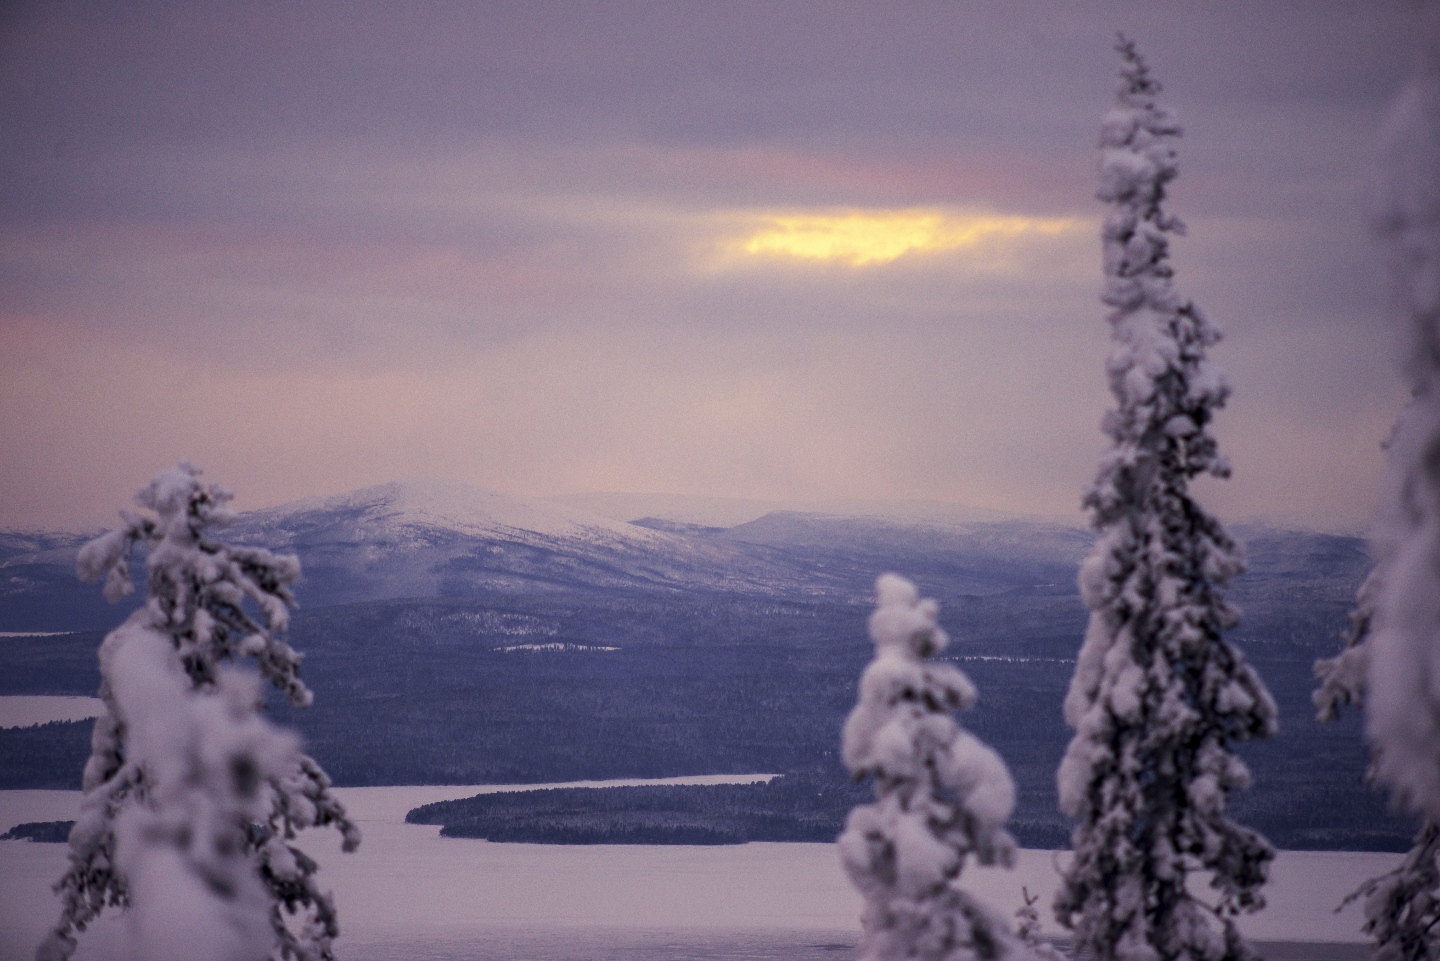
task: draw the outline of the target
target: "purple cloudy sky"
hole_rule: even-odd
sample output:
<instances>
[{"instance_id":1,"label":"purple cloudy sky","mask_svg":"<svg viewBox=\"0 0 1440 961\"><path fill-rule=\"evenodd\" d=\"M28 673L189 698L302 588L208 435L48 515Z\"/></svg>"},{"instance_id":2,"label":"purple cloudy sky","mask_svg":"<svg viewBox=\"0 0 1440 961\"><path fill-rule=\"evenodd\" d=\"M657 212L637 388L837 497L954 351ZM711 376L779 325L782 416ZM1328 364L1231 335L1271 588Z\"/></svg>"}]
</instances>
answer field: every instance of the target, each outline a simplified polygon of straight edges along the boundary
<instances>
[{"instance_id":1,"label":"purple cloudy sky","mask_svg":"<svg viewBox=\"0 0 1440 961\"><path fill-rule=\"evenodd\" d=\"M1376 131L1408 68L1416 4L1402 0L1143 0L783 0L706 2L268 3L52 3L7 3L0 30L0 526L71 527L104 523L152 473L188 456L252 507L412 476L450 477L521 495L623 490L757 498L929 499L1072 517L1100 450L1106 327L1100 307L1094 133L1113 96L1115 29L1136 37L1188 127L1172 207L1191 227L1174 252L1178 283L1228 334L1216 352L1237 390L1217 429L1237 476L1203 494L1226 518L1271 514L1327 527L1362 527L1371 511L1382 439L1401 398L1364 202Z\"/></svg>"}]
</instances>

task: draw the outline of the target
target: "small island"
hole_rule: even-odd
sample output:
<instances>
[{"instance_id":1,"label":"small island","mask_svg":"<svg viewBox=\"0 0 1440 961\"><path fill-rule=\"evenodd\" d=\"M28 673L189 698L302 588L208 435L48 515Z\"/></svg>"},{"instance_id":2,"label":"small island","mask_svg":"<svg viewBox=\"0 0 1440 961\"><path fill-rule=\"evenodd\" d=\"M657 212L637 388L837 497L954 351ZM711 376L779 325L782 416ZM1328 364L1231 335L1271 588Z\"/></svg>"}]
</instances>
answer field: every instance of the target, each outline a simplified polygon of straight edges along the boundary
<instances>
[{"instance_id":1,"label":"small island","mask_svg":"<svg viewBox=\"0 0 1440 961\"><path fill-rule=\"evenodd\" d=\"M465 799L437 802L412 809L406 816L406 823L441 825L441 836L505 842L560 844L672 844L705 845L738 844L754 841L830 843L840 832L849 809L873 796L870 787L853 783L837 772L814 770L781 775L766 783L706 785L657 785L595 788L579 787L488 793Z\"/></svg>"},{"instance_id":2,"label":"small island","mask_svg":"<svg viewBox=\"0 0 1440 961\"><path fill-rule=\"evenodd\" d=\"M75 822L71 820L64 821L29 822L16 825L0 836L0 840L27 840L45 843L66 843Z\"/></svg>"}]
</instances>

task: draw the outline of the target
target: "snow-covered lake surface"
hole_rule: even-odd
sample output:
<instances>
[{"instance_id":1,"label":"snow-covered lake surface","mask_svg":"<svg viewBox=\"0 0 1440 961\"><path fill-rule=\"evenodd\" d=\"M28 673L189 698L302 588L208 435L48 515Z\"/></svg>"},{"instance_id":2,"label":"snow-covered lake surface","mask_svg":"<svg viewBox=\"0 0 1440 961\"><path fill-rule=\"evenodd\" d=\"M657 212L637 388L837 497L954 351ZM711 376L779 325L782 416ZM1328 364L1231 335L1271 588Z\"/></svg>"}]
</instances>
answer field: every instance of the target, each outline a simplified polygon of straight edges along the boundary
<instances>
[{"instance_id":1,"label":"snow-covered lake surface","mask_svg":"<svg viewBox=\"0 0 1440 961\"><path fill-rule=\"evenodd\" d=\"M22 727L58 721L69 721L82 720L98 716L103 705L100 699L93 697L71 696L0 696L0 728Z\"/></svg>"},{"instance_id":2,"label":"snow-covered lake surface","mask_svg":"<svg viewBox=\"0 0 1440 961\"><path fill-rule=\"evenodd\" d=\"M831 844L752 844L733 846L568 846L513 844L439 838L437 827L403 824L405 812L420 804L515 786L350 788L338 791L366 835L358 853L343 855L333 832L311 832L304 846L321 863L324 882L334 889L344 932L336 947L340 961L660 961L740 959L747 961L840 961L849 957L858 934L859 898L848 885ZM1333 910L1362 880L1395 866L1398 854L1283 851L1274 866L1266 910L1244 924L1271 961L1357 961L1364 957L1358 907ZM65 869L65 845L0 841L0 961L27 959L59 910L50 886ZM1022 886L1048 903L1055 887L1055 863L1065 852L1022 851L1015 870L971 869L965 884L1007 915L1020 906ZM79 792L0 791L0 831L21 822L72 819L78 809ZM118 922L107 917L84 936L79 959L113 957ZM712 783L765 777L667 779L666 783Z\"/></svg>"}]
</instances>

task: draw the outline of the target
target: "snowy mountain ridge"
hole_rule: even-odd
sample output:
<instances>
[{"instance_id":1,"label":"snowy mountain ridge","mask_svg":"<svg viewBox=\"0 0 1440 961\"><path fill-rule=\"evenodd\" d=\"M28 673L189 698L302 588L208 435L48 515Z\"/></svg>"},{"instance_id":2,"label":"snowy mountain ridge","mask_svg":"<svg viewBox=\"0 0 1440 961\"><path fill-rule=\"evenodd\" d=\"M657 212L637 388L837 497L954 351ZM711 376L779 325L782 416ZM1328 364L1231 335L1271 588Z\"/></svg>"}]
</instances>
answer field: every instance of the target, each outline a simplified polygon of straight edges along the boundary
<instances>
[{"instance_id":1,"label":"snowy mountain ridge","mask_svg":"<svg viewBox=\"0 0 1440 961\"><path fill-rule=\"evenodd\" d=\"M435 528L452 530L474 535L501 534L510 537L529 535L554 538L631 540L646 543L664 539L665 535L575 507L513 496L461 482L421 479L376 485L336 495L314 497L246 513L236 529L245 532L268 529L293 540L307 519L350 517L354 532L370 539L403 540L419 529Z\"/></svg>"},{"instance_id":2,"label":"snowy mountain ridge","mask_svg":"<svg viewBox=\"0 0 1440 961\"><path fill-rule=\"evenodd\" d=\"M912 578L932 597L988 596L1013 592L1073 594L1076 566L1091 544L1092 534L1068 523L1031 517L990 517L959 506L918 503L870 504L874 511L864 516L776 510L730 526L704 525L678 518L718 519L724 510L743 517L760 502L637 495L634 501L607 494L594 504L607 514L564 500L516 497L461 483L425 480L390 483L243 513L226 535L230 540L300 555L304 577L298 595L307 609L364 601L441 597L484 597L494 592L651 592L869 601L876 575L890 570ZM124 615L75 578L74 553L84 538L76 534L0 532L0 630L98 629L116 624ZM1253 577L1357 576L1369 563L1356 539L1245 526L1233 531L1251 551ZM661 512L619 521L627 505Z\"/></svg>"},{"instance_id":3,"label":"snowy mountain ridge","mask_svg":"<svg viewBox=\"0 0 1440 961\"><path fill-rule=\"evenodd\" d=\"M794 579L794 572L747 549L616 520L574 507L512 496L457 482L408 481L376 486L340 495L309 499L243 515L230 533L236 540L300 554L305 572L305 597L310 605L411 596L456 596L489 589L586 590L626 589L767 592Z\"/></svg>"}]
</instances>

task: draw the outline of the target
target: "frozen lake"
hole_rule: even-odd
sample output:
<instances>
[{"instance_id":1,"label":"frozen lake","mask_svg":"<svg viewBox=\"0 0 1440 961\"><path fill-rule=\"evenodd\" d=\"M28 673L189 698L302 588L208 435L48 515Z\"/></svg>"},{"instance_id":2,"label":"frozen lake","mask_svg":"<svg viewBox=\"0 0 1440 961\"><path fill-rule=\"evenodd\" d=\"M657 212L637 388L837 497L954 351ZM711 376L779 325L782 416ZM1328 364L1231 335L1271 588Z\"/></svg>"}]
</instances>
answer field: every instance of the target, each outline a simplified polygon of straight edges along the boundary
<instances>
[{"instance_id":1,"label":"frozen lake","mask_svg":"<svg viewBox=\"0 0 1440 961\"><path fill-rule=\"evenodd\" d=\"M98 717L103 704L99 698L78 696L0 696L0 728L23 727L57 721L75 721Z\"/></svg>"},{"instance_id":2,"label":"frozen lake","mask_svg":"<svg viewBox=\"0 0 1440 961\"><path fill-rule=\"evenodd\" d=\"M322 879L335 893L343 930L336 952L343 961L522 961L741 961L838 961L849 958L858 934L859 899L847 883L831 844L752 844L733 846L551 846L439 838L438 827L403 824L405 811L417 805L506 787L342 788L339 793L365 831L364 843L354 855L341 854L334 832L313 832L305 847L322 865ZM1357 961L1364 957L1358 907L1336 915L1333 908L1362 881L1397 864L1398 854L1283 851L1272 872L1267 909L1243 925L1272 961ZM65 845L0 841L0 961L27 959L59 909L49 887L65 868ZM1022 851L1016 870L974 869L965 872L966 885L1007 915L1020 906L1022 885L1048 903L1055 886L1055 863L1065 852ZM20 822L74 818L79 792L0 791L0 832ZM79 959L104 959L115 942L115 922L108 920L86 933ZM666 783L712 783L765 777L669 779Z\"/></svg>"}]
</instances>

